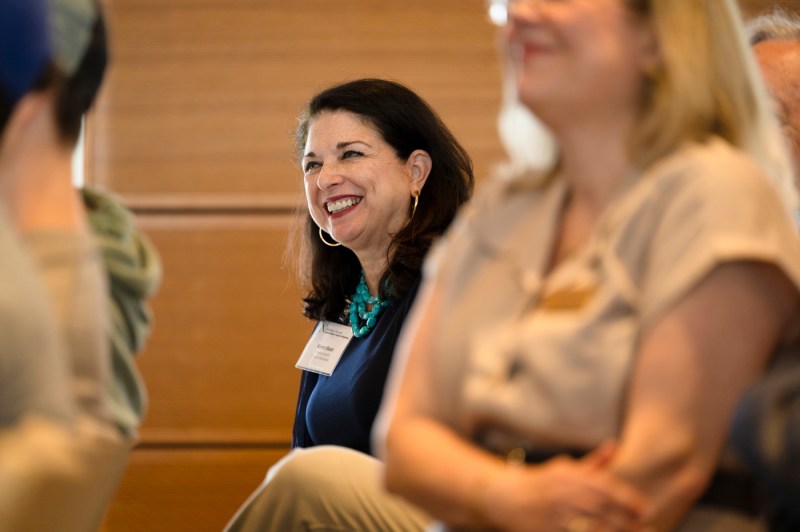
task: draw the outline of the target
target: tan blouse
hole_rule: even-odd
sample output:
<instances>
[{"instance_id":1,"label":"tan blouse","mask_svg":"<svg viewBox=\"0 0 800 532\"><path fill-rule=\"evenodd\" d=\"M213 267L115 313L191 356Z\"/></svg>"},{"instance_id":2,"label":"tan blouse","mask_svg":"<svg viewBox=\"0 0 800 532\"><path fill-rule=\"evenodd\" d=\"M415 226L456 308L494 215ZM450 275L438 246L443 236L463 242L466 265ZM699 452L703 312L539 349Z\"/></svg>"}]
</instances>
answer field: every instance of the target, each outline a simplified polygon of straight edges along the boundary
<instances>
[{"instance_id":1,"label":"tan blouse","mask_svg":"<svg viewBox=\"0 0 800 532\"><path fill-rule=\"evenodd\" d=\"M591 449L604 440L619 434L625 394L641 331L670 308L716 267L728 261L755 260L775 264L800 288L800 240L788 214L764 174L753 161L718 138L703 145L691 144L630 181L601 217L588 243L544 276L567 186L559 179L540 189L521 182L491 183L484 188L431 255L425 270L426 281L435 283L442 296L433 350L439 419L468 436L485 427L498 427L540 448ZM780 349L785 357L798 346L784 345Z\"/></svg>"}]
</instances>

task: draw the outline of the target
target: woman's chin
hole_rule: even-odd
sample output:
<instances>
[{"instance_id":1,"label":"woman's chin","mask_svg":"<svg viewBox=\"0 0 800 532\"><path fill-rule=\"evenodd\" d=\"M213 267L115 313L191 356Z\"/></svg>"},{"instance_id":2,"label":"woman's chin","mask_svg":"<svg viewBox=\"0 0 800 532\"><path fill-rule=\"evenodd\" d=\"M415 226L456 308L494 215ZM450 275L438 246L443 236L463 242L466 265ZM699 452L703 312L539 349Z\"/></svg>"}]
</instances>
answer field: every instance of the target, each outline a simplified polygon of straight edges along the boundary
<instances>
[{"instance_id":1,"label":"woman's chin","mask_svg":"<svg viewBox=\"0 0 800 532\"><path fill-rule=\"evenodd\" d=\"M353 249L353 246L356 244L354 240L353 235L346 232L340 232L335 232L331 234L332 238L333 238L342 245L350 249Z\"/></svg>"}]
</instances>

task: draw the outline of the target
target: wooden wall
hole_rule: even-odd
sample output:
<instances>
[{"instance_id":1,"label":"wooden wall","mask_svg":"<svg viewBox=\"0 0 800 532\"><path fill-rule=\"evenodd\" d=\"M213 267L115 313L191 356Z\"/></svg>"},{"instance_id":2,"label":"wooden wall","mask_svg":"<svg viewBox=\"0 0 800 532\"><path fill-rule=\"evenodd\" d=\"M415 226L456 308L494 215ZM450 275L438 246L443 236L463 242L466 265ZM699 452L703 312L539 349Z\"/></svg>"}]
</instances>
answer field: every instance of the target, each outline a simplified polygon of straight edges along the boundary
<instances>
[{"instance_id":1,"label":"wooden wall","mask_svg":"<svg viewBox=\"0 0 800 532\"><path fill-rule=\"evenodd\" d=\"M153 304L157 322L153 338L139 362L150 392L150 407L139 444L105 522L104 531L219 531L272 463L288 451L299 373L294 366L311 327L300 315L299 290L282 264L283 247L294 209L302 203L300 174L293 160L291 135L299 108L316 91L335 82L366 76L394 78L411 86L438 110L472 155L479 175L486 175L502 155L495 133L495 115L499 100L499 73L493 49L493 30L484 17L481 0L106 0L115 58L98 106L88 125L86 168L88 182L114 191L138 212L139 226L150 235L164 258L164 282ZM766 2L743 1L750 14L761 10Z\"/></svg>"},{"instance_id":2,"label":"wooden wall","mask_svg":"<svg viewBox=\"0 0 800 532\"><path fill-rule=\"evenodd\" d=\"M800 0L776 0L772 1L768 0L739 0L739 3L746 17L747 16L756 16L761 13L766 12L777 6L789 10L800 12Z\"/></svg>"}]
</instances>

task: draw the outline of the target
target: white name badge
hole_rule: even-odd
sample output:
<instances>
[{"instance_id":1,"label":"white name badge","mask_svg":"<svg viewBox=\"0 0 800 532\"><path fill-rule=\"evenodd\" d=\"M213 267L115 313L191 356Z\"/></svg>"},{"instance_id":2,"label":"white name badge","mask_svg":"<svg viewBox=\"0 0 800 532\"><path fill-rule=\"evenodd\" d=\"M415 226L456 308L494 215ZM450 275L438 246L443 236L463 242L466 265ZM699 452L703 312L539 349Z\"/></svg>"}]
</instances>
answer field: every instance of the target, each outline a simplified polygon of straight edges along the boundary
<instances>
[{"instance_id":1,"label":"white name badge","mask_svg":"<svg viewBox=\"0 0 800 532\"><path fill-rule=\"evenodd\" d=\"M328 376L332 374L343 354L353 335L351 326L326 321L321 321L317 325L311 337L303 351L295 367Z\"/></svg>"}]
</instances>

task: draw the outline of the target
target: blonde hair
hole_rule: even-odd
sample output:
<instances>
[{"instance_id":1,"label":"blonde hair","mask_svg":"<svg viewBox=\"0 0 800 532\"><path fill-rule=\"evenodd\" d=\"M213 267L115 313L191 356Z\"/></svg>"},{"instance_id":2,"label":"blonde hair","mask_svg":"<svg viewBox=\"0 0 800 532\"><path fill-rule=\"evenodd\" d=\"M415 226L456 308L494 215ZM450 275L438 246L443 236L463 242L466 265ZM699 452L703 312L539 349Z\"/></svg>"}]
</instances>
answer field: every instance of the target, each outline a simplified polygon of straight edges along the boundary
<instances>
[{"instance_id":1,"label":"blonde hair","mask_svg":"<svg viewBox=\"0 0 800 532\"><path fill-rule=\"evenodd\" d=\"M745 35L739 10L734 0L628 0L650 20L660 48L661 65L650 81L639 120L631 139L631 151L637 163L644 167L677 148L682 143L688 140L703 142L714 134L751 155L769 176L790 212L797 208L797 192L793 184L791 165L779 127Z\"/></svg>"},{"instance_id":2,"label":"blonde hair","mask_svg":"<svg viewBox=\"0 0 800 532\"><path fill-rule=\"evenodd\" d=\"M647 80L639 117L630 138L629 147L632 159L640 167L645 168L689 141L703 142L716 135L753 157L770 178L789 211L794 212L797 207L797 192L793 183L792 168L784 140L751 51L746 40L739 10L734 0L622 0L630 10L652 26L660 51L661 63L657 71L645 73ZM536 120L517 108L512 101L516 96L505 95L502 113L513 113L516 122L525 121L529 124ZM527 161L512 148L509 155L515 167L523 166ZM550 172L541 165L526 164L543 177ZM501 122L501 137L513 137L504 127ZM557 157L537 159L551 164ZM506 80L506 93L510 83Z\"/></svg>"}]
</instances>

